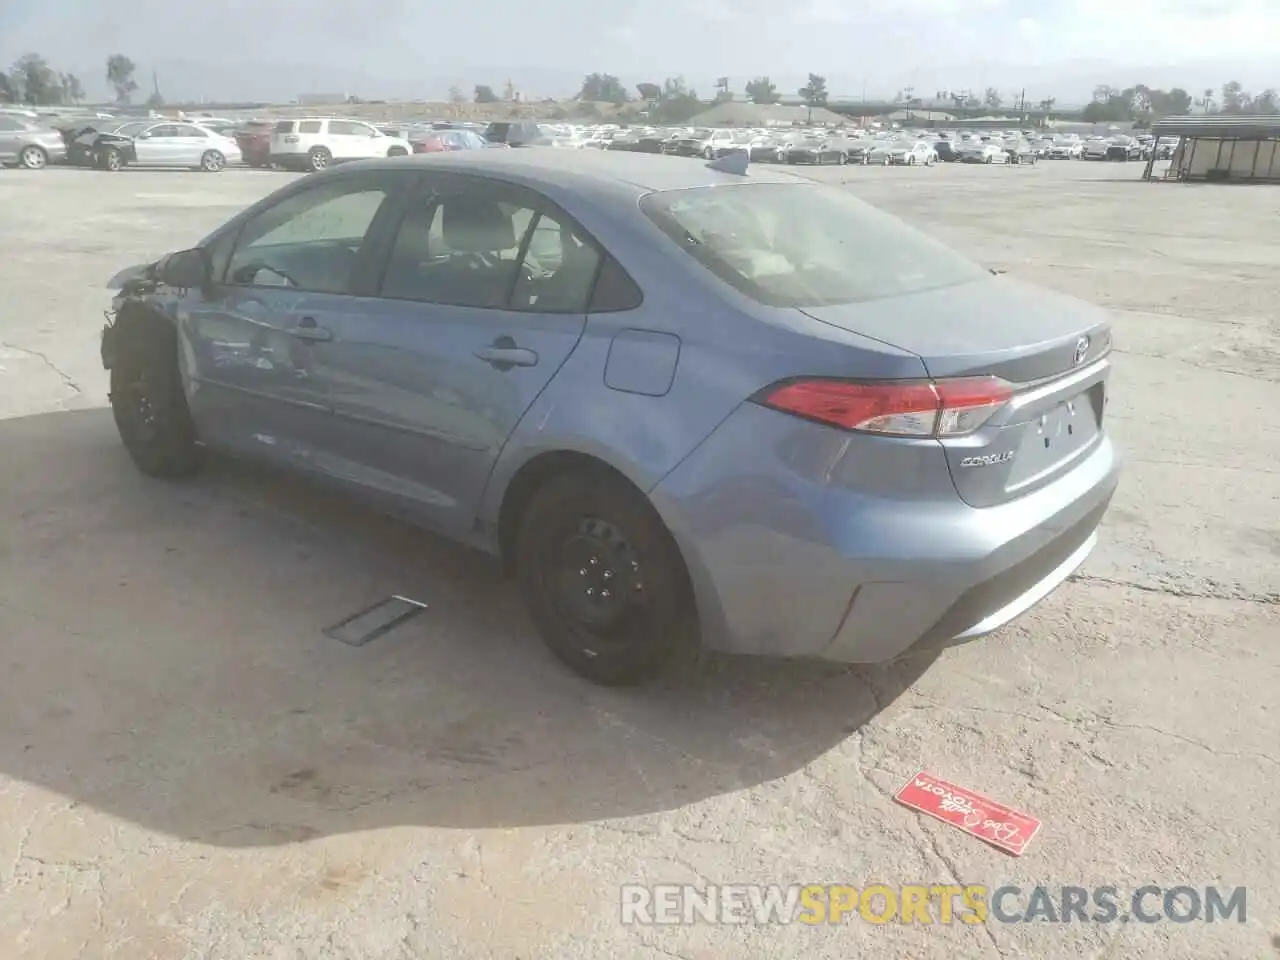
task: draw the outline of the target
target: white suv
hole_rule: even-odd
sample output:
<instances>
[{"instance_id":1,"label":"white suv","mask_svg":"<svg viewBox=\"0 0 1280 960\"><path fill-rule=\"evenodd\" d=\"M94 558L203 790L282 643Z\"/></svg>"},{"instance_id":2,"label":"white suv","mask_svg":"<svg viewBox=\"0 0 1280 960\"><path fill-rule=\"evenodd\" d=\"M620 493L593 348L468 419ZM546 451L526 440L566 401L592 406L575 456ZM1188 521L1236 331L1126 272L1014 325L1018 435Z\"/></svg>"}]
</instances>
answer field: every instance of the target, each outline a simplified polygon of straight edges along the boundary
<instances>
[{"instance_id":1,"label":"white suv","mask_svg":"<svg viewBox=\"0 0 1280 960\"><path fill-rule=\"evenodd\" d=\"M271 163L286 167L321 170L337 162L412 154L412 146L407 140L385 134L372 125L363 121L326 118L299 118L278 121L272 134L270 147Z\"/></svg>"}]
</instances>

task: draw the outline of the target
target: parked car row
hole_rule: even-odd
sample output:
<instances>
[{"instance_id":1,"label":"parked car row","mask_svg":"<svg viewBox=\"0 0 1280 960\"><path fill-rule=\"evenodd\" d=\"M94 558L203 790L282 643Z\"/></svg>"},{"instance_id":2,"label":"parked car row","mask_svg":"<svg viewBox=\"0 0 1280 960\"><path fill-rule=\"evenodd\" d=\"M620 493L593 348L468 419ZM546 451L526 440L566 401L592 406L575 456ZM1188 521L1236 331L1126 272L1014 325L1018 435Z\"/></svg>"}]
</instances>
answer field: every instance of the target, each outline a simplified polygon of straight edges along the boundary
<instances>
[{"instance_id":1,"label":"parked car row","mask_svg":"<svg viewBox=\"0 0 1280 960\"><path fill-rule=\"evenodd\" d=\"M838 164L929 166L939 162L1034 165L1041 159L1088 159L1127 160L1170 157L1177 138L1109 136L1045 135L1033 130L949 131L906 131L897 127L752 129L623 127L614 123L591 126L523 120L498 121L487 124L423 119L384 126L360 119L318 116L269 119L239 119L212 117L119 119L98 115L52 124L30 115L0 113L0 161L34 169L62 161L116 172L126 166L181 166L213 173L241 163L254 167L317 171L342 162L412 154L532 146L623 151L714 159L736 151L745 151L753 162L805 165Z\"/></svg>"}]
</instances>

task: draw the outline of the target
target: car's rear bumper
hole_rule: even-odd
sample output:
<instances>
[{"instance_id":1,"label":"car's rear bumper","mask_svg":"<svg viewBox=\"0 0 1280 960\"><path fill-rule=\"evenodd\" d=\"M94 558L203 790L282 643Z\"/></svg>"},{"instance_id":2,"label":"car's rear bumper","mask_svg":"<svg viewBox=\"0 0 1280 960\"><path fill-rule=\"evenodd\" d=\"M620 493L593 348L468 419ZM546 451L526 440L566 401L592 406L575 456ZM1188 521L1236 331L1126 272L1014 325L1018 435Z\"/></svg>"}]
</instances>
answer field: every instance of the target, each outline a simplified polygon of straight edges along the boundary
<instances>
[{"instance_id":1,"label":"car's rear bumper","mask_svg":"<svg viewBox=\"0 0 1280 960\"><path fill-rule=\"evenodd\" d=\"M894 479L892 441L846 444L846 434L749 404L743 406L651 493L685 555L699 608L705 645L728 652L853 662L880 662L923 642L949 642L990 632L1042 600L1084 560L1119 480L1118 457L1106 436L1069 474L1021 498L992 508L972 508L957 497L939 447L936 469Z\"/></svg>"}]
</instances>

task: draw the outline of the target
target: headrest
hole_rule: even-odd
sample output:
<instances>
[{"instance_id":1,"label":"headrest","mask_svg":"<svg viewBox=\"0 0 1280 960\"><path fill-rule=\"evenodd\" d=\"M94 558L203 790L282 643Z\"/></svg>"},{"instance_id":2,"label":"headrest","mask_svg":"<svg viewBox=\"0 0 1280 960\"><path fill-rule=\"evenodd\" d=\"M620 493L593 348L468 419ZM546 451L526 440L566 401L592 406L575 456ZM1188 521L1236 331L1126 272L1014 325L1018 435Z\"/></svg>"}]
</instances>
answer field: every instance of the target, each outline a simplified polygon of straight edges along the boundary
<instances>
[{"instance_id":1,"label":"headrest","mask_svg":"<svg viewBox=\"0 0 1280 960\"><path fill-rule=\"evenodd\" d=\"M453 252L478 253L490 253L516 247L517 243L511 217L505 213L499 203L483 198L451 197L445 200L441 208L442 218L441 228L445 243Z\"/></svg>"}]
</instances>

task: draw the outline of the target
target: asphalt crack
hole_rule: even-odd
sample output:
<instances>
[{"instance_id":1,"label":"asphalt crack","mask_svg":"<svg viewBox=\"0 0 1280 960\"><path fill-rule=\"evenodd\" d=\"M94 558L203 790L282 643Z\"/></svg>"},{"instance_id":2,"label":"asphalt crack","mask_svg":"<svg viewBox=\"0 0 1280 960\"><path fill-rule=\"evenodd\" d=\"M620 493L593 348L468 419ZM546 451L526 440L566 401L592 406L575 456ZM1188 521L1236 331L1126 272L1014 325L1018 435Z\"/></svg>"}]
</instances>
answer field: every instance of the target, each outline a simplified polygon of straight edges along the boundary
<instances>
[{"instance_id":1,"label":"asphalt crack","mask_svg":"<svg viewBox=\"0 0 1280 960\"><path fill-rule=\"evenodd\" d=\"M1245 602L1271 606L1280 605L1280 592L1248 593L1243 591L1219 590L1197 590L1166 585L1155 585L1085 574L1072 574L1067 578L1068 582L1088 583L1129 588L1140 592L1158 594L1188 599L1224 600Z\"/></svg>"},{"instance_id":2,"label":"asphalt crack","mask_svg":"<svg viewBox=\"0 0 1280 960\"><path fill-rule=\"evenodd\" d=\"M63 370L45 353L6 341L0 341L0 346L29 356L39 360L61 379L64 385L77 394L84 394L81 386L68 374Z\"/></svg>"}]
</instances>

